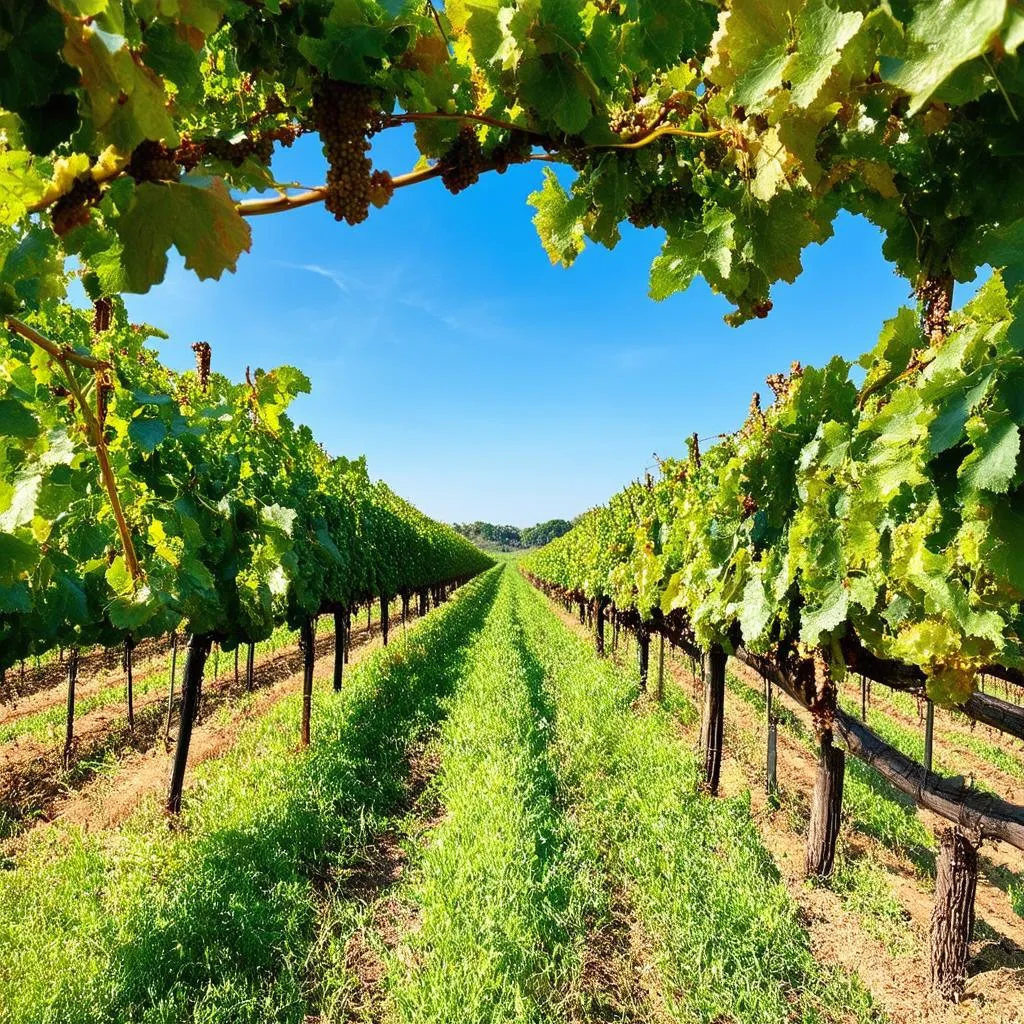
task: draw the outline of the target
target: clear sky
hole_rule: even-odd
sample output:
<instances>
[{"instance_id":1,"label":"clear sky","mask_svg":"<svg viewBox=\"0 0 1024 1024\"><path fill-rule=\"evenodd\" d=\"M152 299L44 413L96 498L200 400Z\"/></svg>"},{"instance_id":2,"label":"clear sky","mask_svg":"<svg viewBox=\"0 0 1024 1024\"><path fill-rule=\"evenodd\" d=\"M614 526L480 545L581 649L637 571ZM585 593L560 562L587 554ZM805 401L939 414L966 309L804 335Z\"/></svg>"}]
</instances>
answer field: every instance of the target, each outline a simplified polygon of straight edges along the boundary
<instances>
[{"instance_id":1,"label":"clear sky","mask_svg":"<svg viewBox=\"0 0 1024 1024\"><path fill-rule=\"evenodd\" d=\"M204 284L177 265L148 295L128 298L133 319L147 321L171 333L161 352L173 367L192 365L191 341L211 341L214 368L238 379L247 367L294 364L310 375L314 390L292 408L333 454L367 455L370 470L430 515L448 521L482 520L523 526L552 517L570 517L603 500L654 462L652 454L679 454L687 434L712 435L739 427L754 389L763 391L766 374L787 369L793 359L819 364L836 352L852 358L872 345L882 322L908 299L908 287L882 259L879 233L864 221L843 216L830 242L805 252L805 271L794 286L777 286L770 317L733 330L721 321L730 308L701 282L660 305L646 297L649 264L661 244L661 231L624 229L624 239L613 252L591 245L570 270L552 266L538 241L526 197L541 184L541 164L488 175L454 198L435 180L402 190L358 228L338 223L320 206L253 219L253 245L235 274ZM326 168L314 135L274 158L277 180L321 183ZM415 157L408 138L391 131L375 144L374 163L397 174L412 168Z\"/></svg>"}]
</instances>

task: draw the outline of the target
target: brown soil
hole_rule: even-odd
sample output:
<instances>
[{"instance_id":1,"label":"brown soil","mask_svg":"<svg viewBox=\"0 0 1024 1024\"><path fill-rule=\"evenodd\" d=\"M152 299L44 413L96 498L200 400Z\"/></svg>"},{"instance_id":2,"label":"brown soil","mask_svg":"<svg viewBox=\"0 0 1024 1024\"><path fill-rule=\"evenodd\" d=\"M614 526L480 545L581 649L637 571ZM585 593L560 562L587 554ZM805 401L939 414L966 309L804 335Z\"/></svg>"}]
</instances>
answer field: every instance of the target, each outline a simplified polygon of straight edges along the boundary
<instances>
[{"instance_id":1,"label":"brown soil","mask_svg":"<svg viewBox=\"0 0 1024 1024\"><path fill-rule=\"evenodd\" d=\"M49 820L64 813L64 808L79 805L75 792L94 809L84 813L99 827L112 824L131 811L146 793L159 790L166 782L172 754L162 743L166 711L166 693L154 692L135 702L136 729L130 733L120 705L100 708L76 720L74 759L69 773L61 768L61 746L30 740L15 740L0 749L0 809L17 820ZM213 681L204 683L200 711L189 752L190 767L217 755L232 744L242 724L255 711L264 710L287 693L299 689L301 682L301 661L297 651L290 649L268 655L258 662L254 673L255 707L244 700L226 723L209 721L215 711L246 696L243 677L236 685L233 668ZM350 657L354 660L379 641L379 623L369 629L353 630ZM317 659L333 656L333 634L317 637ZM97 761L113 756L118 759L118 768L112 776L97 770Z\"/></svg>"},{"instance_id":2,"label":"brown soil","mask_svg":"<svg viewBox=\"0 0 1024 1024\"><path fill-rule=\"evenodd\" d=\"M807 882L804 866L807 821L817 765L812 753L781 726L778 733L779 807L769 804L764 787L765 724L752 707L727 695L726 730L720 790L725 798L750 792L752 816L800 912L817 960L856 975L895 1024L1024 1024L1024 919L1014 913L1004 890L1014 872L1024 871L1024 860L1018 852L1001 844L986 844L981 856L976 908L978 921L966 994L960 1006L944 1005L929 994L927 941L932 907L932 882L921 879L912 863L844 824L839 841L848 858L870 857L880 865L906 917L896 954L867 929L868 921L846 906L837 892ZM702 683L691 672L688 658L666 647L666 683L678 685L701 707ZM635 647L624 633L613 656L620 665L633 660ZM552 608L571 629L590 639L590 630L554 602ZM759 688L764 684L745 666L730 660L730 671ZM681 741L693 747L699 740L699 723L679 728ZM949 823L919 808L921 819L933 831ZM979 764L978 776L994 778L987 763L966 751ZM796 705L777 693L776 698L797 713ZM658 671L652 657L651 687Z\"/></svg>"},{"instance_id":3,"label":"brown soil","mask_svg":"<svg viewBox=\"0 0 1024 1024\"><path fill-rule=\"evenodd\" d=\"M575 1013L570 1011L570 1022L582 1024L592 1022L615 1022L619 1024L661 1024L669 1019L662 1011L656 969L646 936L635 920L630 903L625 893L612 892L608 918L601 927L590 926L585 937L580 984L581 997Z\"/></svg>"},{"instance_id":4,"label":"brown soil","mask_svg":"<svg viewBox=\"0 0 1024 1024\"><path fill-rule=\"evenodd\" d=\"M10 670L4 683L0 688L0 726L64 703L66 699L67 664L56 659L33 672L26 670L24 682L20 680L17 670ZM124 679L122 664L122 650L118 648L98 648L80 656L76 686L76 697L85 697ZM138 679L169 664L170 640L166 637L141 640L133 651L133 675Z\"/></svg>"}]
</instances>

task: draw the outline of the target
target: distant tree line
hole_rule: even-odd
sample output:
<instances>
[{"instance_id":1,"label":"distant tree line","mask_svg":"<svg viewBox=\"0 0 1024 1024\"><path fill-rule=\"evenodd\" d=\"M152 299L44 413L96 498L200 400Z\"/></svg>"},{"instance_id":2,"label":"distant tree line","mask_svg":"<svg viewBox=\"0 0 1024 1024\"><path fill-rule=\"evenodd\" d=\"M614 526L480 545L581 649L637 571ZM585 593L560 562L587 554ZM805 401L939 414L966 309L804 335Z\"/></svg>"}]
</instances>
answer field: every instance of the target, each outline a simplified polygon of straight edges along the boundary
<instances>
[{"instance_id":1,"label":"distant tree line","mask_svg":"<svg viewBox=\"0 0 1024 1024\"><path fill-rule=\"evenodd\" d=\"M522 528L509 525L499 525L479 521L462 524L452 524L454 529L479 547L486 550L501 551L508 551L538 547L568 532L573 523L563 519L552 519L530 527Z\"/></svg>"}]
</instances>

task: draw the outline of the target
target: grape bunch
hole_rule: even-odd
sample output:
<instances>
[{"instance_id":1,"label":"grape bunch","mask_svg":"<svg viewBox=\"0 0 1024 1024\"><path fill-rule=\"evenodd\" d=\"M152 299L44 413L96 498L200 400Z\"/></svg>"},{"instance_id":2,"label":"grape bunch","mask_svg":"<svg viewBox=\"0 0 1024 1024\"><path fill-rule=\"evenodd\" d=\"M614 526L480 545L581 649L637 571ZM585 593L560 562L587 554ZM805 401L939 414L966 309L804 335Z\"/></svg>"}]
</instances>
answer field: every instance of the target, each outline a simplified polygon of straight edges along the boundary
<instances>
[{"instance_id":1,"label":"grape bunch","mask_svg":"<svg viewBox=\"0 0 1024 1024\"><path fill-rule=\"evenodd\" d=\"M530 158L533 144L529 134L522 131L509 132L507 140L495 146L491 153L491 161L499 174L504 174L511 164L527 162Z\"/></svg>"},{"instance_id":2,"label":"grape bunch","mask_svg":"<svg viewBox=\"0 0 1024 1024\"><path fill-rule=\"evenodd\" d=\"M688 220L699 206L699 202L688 179L655 185L645 196L630 201L627 212L628 220L634 227L643 228L654 226L665 226L681 220Z\"/></svg>"},{"instance_id":3,"label":"grape bunch","mask_svg":"<svg viewBox=\"0 0 1024 1024\"><path fill-rule=\"evenodd\" d=\"M485 164L484 152L474 129L470 127L462 127L451 145L439 162L442 181L446 189L454 195L476 183Z\"/></svg>"},{"instance_id":4,"label":"grape bunch","mask_svg":"<svg viewBox=\"0 0 1024 1024\"><path fill-rule=\"evenodd\" d=\"M128 167L128 173L138 182L176 181L181 173L176 158L175 151L166 147L158 141L144 140L132 152Z\"/></svg>"},{"instance_id":5,"label":"grape bunch","mask_svg":"<svg viewBox=\"0 0 1024 1024\"><path fill-rule=\"evenodd\" d=\"M54 232L59 236L63 236L76 227L87 224L90 219L90 208L98 202L102 194L99 186L89 171L76 178L70 190L59 198L54 204L51 211L51 219Z\"/></svg>"},{"instance_id":6,"label":"grape bunch","mask_svg":"<svg viewBox=\"0 0 1024 1024\"><path fill-rule=\"evenodd\" d=\"M255 157L261 164L269 164L273 154L273 139L268 136L255 137L246 136L234 142L214 137L204 141L205 152L207 156L230 164L235 167L240 167L250 156Z\"/></svg>"},{"instance_id":7,"label":"grape bunch","mask_svg":"<svg viewBox=\"0 0 1024 1024\"><path fill-rule=\"evenodd\" d=\"M313 111L316 125L329 166L325 205L338 221L343 220L354 226L366 219L375 194L375 184L371 177L372 163L366 154L370 147L368 136L380 125L373 104L373 92L368 88L330 80L321 82L314 96ZM381 187L378 181L377 192L379 197Z\"/></svg>"},{"instance_id":8,"label":"grape bunch","mask_svg":"<svg viewBox=\"0 0 1024 1024\"><path fill-rule=\"evenodd\" d=\"M191 347L195 355L198 380L201 390L206 391L208 387L211 369L212 348L208 342L194 342Z\"/></svg>"}]
</instances>

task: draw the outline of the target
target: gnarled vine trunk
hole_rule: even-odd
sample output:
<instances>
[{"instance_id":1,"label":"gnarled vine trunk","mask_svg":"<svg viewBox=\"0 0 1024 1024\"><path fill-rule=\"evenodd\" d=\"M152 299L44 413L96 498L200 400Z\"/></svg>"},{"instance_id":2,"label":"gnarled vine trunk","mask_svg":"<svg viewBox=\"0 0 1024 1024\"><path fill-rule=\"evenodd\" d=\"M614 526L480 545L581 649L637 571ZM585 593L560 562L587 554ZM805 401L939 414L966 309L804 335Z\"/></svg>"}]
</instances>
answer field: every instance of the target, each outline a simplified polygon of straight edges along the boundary
<instances>
[{"instance_id":1,"label":"gnarled vine trunk","mask_svg":"<svg viewBox=\"0 0 1024 1024\"><path fill-rule=\"evenodd\" d=\"M974 907L977 882L977 846L974 840L957 825L940 833L940 846L937 864L936 891L930 930L930 965L931 987L947 1000L958 1001L963 993L966 981L970 941L974 923Z\"/></svg>"}]
</instances>

